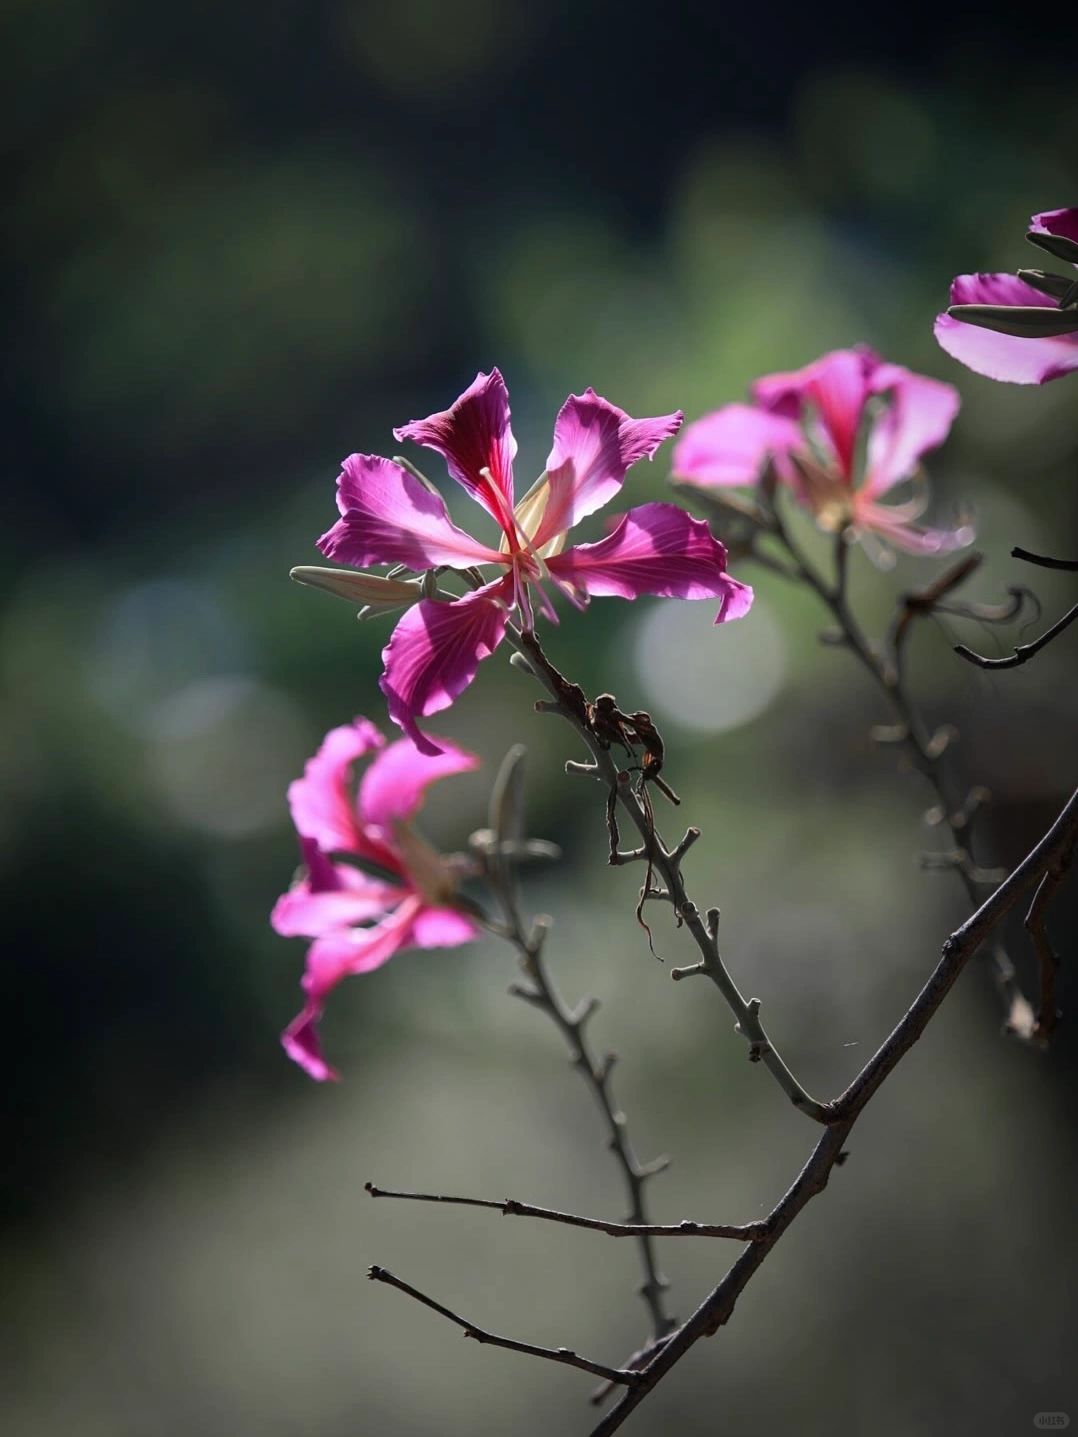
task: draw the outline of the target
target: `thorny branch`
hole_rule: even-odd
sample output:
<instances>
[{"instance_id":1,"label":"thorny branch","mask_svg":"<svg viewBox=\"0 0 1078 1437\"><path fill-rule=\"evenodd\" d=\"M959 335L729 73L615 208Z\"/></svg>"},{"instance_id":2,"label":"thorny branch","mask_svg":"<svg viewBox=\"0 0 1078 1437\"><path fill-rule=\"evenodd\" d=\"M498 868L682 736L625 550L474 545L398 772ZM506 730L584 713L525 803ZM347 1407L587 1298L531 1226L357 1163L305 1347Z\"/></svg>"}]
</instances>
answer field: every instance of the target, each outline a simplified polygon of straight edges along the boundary
<instances>
[{"instance_id":1,"label":"thorny branch","mask_svg":"<svg viewBox=\"0 0 1078 1437\"><path fill-rule=\"evenodd\" d=\"M654 1338L661 1338L677 1324L667 1311L664 1296L668 1283L660 1271L651 1234L646 1231L649 1217L645 1190L648 1180L665 1169L669 1161L663 1157L645 1165L639 1161L628 1132L626 1118L616 1101L611 1083L615 1057L611 1052L599 1058L593 1049L586 1027L598 1008L598 999L587 997L575 1008L568 1007L553 981L545 961L544 947L551 920L538 917L528 930L521 915L514 865L504 860L505 846L516 841L521 803L513 800L522 780L524 749L510 750L494 788L491 804L491 833L494 839L488 858L487 878L502 908L502 922L491 928L516 948L526 982L513 985L510 991L549 1017L559 1029L569 1049L571 1061L594 1096L608 1134L608 1145L621 1170L629 1204L628 1222L642 1229L636 1235L644 1279L638 1291L648 1308Z\"/></svg>"},{"instance_id":2,"label":"thorny branch","mask_svg":"<svg viewBox=\"0 0 1078 1437\"><path fill-rule=\"evenodd\" d=\"M368 1269L368 1278L396 1288L447 1319L462 1329L466 1337L470 1337L481 1343L495 1346L575 1367L600 1377L613 1384L631 1386L641 1380L636 1372L611 1368L581 1356L571 1349L561 1347L552 1349L521 1342L489 1332L468 1321L385 1269L375 1265Z\"/></svg>"},{"instance_id":3,"label":"thorny branch","mask_svg":"<svg viewBox=\"0 0 1078 1437\"><path fill-rule=\"evenodd\" d=\"M597 1426L592 1437L614 1432L641 1400L700 1337L713 1334L730 1318L736 1300L775 1243L812 1196L824 1189L832 1168L844 1159L844 1144L857 1118L881 1084L920 1036L970 958L992 934L1007 913L1046 873L1064 869L1078 837L1078 792L1074 793L1044 839L944 945L942 957L912 1007L842 1095L826 1105L797 1095L805 1093L781 1060L769 1069L797 1106L802 1107L826 1128L796 1181L764 1222L765 1235L750 1244L694 1315L663 1342L649 1345L640 1361L630 1360L642 1379ZM701 962L672 976L701 972L711 976L739 1016L738 1029L750 1039L750 1057L778 1059L759 1023L759 1003L745 1003L723 966L717 950L718 909L709 910L705 929L695 905L686 897L679 866L649 823L634 792L590 728L587 702L580 687L568 682L548 660L533 633L510 628L509 635L523 661L516 661L539 679L554 701L536 705L541 711L558 713L571 723L592 753L592 764L573 764L575 770L605 780L634 821L646 851L665 880L675 906L701 949ZM932 755L925 740L924 753L932 768ZM921 730L911 722L910 729L921 739Z\"/></svg>"},{"instance_id":4,"label":"thorny branch","mask_svg":"<svg viewBox=\"0 0 1078 1437\"><path fill-rule=\"evenodd\" d=\"M681 870L681 857L692 841L689 835L671 850L664 844L651 815L631 783L631 774L617 768L610 751L592 728L587 701L580 687L567 681L547 659L533 631L522 631L509 624L505 632L527 668L544 686L554 702L536 704L540 711L558 713L570 721L591 752L591 764L570 763L569 769L606 783L609 795L626 811L641 837L650 867L662 877L666 892L656 895L669 899L678 917L691 935L701 955L700 963L674 972L680 978L696 974L706 976L714 983L737 1018L736 1029L748 1042L750 1061L762 1062L796 1108L819 1123L829 1121L824 1107L800 1084L770 1040L761 1023L759 999L746 1000L723 963L718 946L719 909L710 908L705 919L687 893Z\"/></svg>"},{"instance_id":5,"label":"thorny branch","mask_svg":"<svg viewBox=\"0 0 1078 1437\"><path fill-rule=\"evenodd\" d=\"M723 963L718 948L719 909L708 909L705 922L686 892L681 872L681 858L691 844L696 831L690 829L679 844L668 850L656 830L651 809L645 807L629 781L629 774L617 768L601 732L595 732L593 706L589 705L581 688L565 679L546 657L534 632L522 632L509 624L507 635L519 654L518 664L535 676L551 695L554 703L535 705L541 711L558 713L570 721L593 755L591 764L567 763L567 769L607 782L609 796L608 821L618 801L627 811L643 841L642 849L626 855L626 859L646 856L649 873L641 897L648 895L652 868L657 869L666 884L665 895L672 903L678 919L685 924L701 954L701 961L689 968L672 970L675 980L697 974L709 977L736 1015L735 1029L748 1040L750 1061L762 1061L794 1105L819 1122L828 1122L824 1107L806 1092L770 1041L760 1021L760 1000L745 1000ZM666 1350L655 1345L642 1349L641 1360L648 1355ZM614 861L620 857L612 846Z\"/></svg>"},{"instance_id":6,"label":"thorny branch","mask_svg":"<svg viewBox=\"0 0 1078 1437\"><path fill-rule=\"evenodd\" d=\"M611 816L620 804L643 840L639 849L621 850L611 817L611 863L647 862L642 898L664 898L692 935L702 956L697 964L671 972L675 980L698 974L711 978L737 1017L736 1029L748 1040L750 1061L762 1061L793 1103L825 1128L799 1175L765 1220L745 1225L650 1224L642 1210L642 1182L664 1163L643 1169L636 1161L608 1087L613 1056L596 1063L583 1030L596 1005L592 999L569 1011L552 985L541 958L547 924L539 919L528 934L519 913L510 863L504 865L499 889L506 924L495 929L517 946L528 984L515 989L519 996L548 1012L562 1031L611 1128L611 1146L623 1168L634 1207L630 1223L612 1223L518 1202L389 1191L366 1185L371 1195L482 1207L634 1238L640 1245L646 1276L642 1291L653 1315L654 1336L620 1368L608 1368L564 1348L546 1349L485 1332L380 1267L371 1267L369 1276L396 1287L447 1318L477 1340L578 1367L604 1379L593 1400L620 1388L621 1398L593 1430L592 1437L613 1433L699 1339L714 1334L731 1318L737 1299L781 1236L844 1159L849 1132L874 1094L923 1032L968 962L1025 893L1036 891L1025 922L1041 965L1041 1004L1035 1023L1004 955L1000 982L1010 1000L1010 1024L1028 1036L1046 1037L1055 1023L1054 984L1057 960L1046 934L1044 913L1078 846L1078 790L1073 794L1044 838L943 946L941 958L911 1008L845 1091L829 1103L819 1103L804 1090L772 1045L759 1020L760 1000L744 1000L718 952L719 909L708 909L705 922L684 888L680 861L699 834L693 827L670 849L657 832L643 777L638 785L613 762L608 741L597 727L595 706L547 660L533 632L507 625L507 635L517 652L513 662L536 677L552 698L535 706L569 720L590 751L591 761L566 766L607 784ZM902 632L896 635L887 654L874 649L851 617L846 601L846 544L839 538L833 589L807 564L777 523L798 573L820 595L840 624L843 638L886 691L900 723L896 740L905 743L940 799L941 820L950 831L959 870L972 897L990 878L973 860L967 825L980 800L975 791L957 803L939 762L947 741L928 735L906 692L902 674ZM716 1236L743 1241L745 1249L693 1315L680 1327L665 1314L651 1240L660 1236ZM661 739L642 737L651 725L647 715L632 715L625 747L643 743L646 756L661 755ZM938 581L944 591L965 576L957 572ZM665 889L652 888L653 870L665 881ZM908 612L917 613L920 595L912 595ZM1024 1005L1031 1017L1019 1024Z\"/></svg>"},{"instance_id":7,"label":"thorny branch","mask_svg":"<svg viewBox=\"0 0 1078 1437\"><path fill-rule=\"evenodd\" d=\"M906 1052L915 1044L968 962L1015 904L1047 875L1064 869L1078 839L1078 791L1074 793L1042 840L973 915L944 942L941 959L908 1012L842 1095L828 1106L830 1122L796 1180L764 1222L767 1236L749 1245L692 1316L666 1341L640 1370L640 1380L593 1430L592 1437L609 1437L699 1339L713 1334L730 1319L738 1297L786 1230L813 1196L823 1191L833 1168L842 1160L846 1140L863 1109Z\"/></svg>"},{"instance_id":8,"label":"thorny branch","mask_svg":"<svg viewBox=\"0 0 1078 1437\"><path fill-rule=\"evenodd\" d=\"M495 1210L505 1215L526 1216L600 1232L616 1237L700 1237L728 1239L743 1242L758 1241L766 1234L765 1225L760 1222L738 1225L709 1224L686 1220L676 1224L619 1223L576 1215L511 1199L497 1200L381 1189L368 1181L364 1188L371 1196L434 1203L476 1207Z\"/></svg>"}]
</instances>

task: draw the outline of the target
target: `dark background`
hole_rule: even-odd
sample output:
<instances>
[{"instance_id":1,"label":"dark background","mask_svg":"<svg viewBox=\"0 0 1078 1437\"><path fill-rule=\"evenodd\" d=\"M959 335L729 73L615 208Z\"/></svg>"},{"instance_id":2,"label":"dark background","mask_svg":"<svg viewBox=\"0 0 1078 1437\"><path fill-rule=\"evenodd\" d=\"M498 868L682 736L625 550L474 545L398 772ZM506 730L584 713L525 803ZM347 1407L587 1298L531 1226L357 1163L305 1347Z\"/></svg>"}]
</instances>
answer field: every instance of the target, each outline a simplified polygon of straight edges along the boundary
<instances>
[{"instance_id":1,"label":"dark background","mask_svg":"<svg viewBox=\"0 0 1078 1437\"><path fill-rule=\"evenodd\" d=\"M326 728L362 711L378 719L379 624L358 628L345 606L286 582L331 519L338 459L354 449L393 453L392 426L448 404L480 367L501 366L513 393L520 491L541 469L557 404L589 383L634 414L706 410L741 395L750 378L859 340L962 388L964 413L932 471L946 500L975 505L986 563L971 592L988 599L1017 579L1009 545L1062 550L1073 532L1078 426L1074 381L1016 390L959 371L930 336L954 272L1035 262L1021 237L1030 212L1074 202L1078 103L1054 22L998 4L971 24L940 8L497 5L491 0L186 5L17 0L2 19L10 158L4 419L9 453L0 573L0 863L10 990L5 1262L15 1334L8 1387L13 1432L250 1434L587 1430L583 1378L471 1346L362 1275L377 1260L491 1326L620 1361L640 1336L633 1254L602 1240L474 1215L372 1207L362 1180L513 1196L616 1216L622 1198L554 1033L504 995L514 959L494 946L405 957L339 995L326 1034L346 1081L319 1090L283 1059L275 1035L294 1010L303 948L271 935L265 917L295 862L283 791ZM634 1421L642 1432L1026 1432L1037 1410L1075 1410L1071 1319L1074 1039L1066 1023L1046 1056L1003 1043L987 976L971 974L858 1131L853 1159L770 1262L720 1342L705 1344ZM701 606L603 601L550 636L551 652L592 692L608 686L661 716L686 817L705 828L690 875L702 901L722 902L731 969L764 1002L807 1084L826 1096L852 1074L909 1001L963 907L948 877L918 873L920 784L866 738L880 705L844 654L817 648L811 598L751 572L760 598L750 621L716 633ZM532 749L534 830L563 843L567 861L528 892L559 920L551 958L569 997L591 988L608 1000L600 1036L623 1053L622 1092L643 1152L670 1149L676 1167L653 1188L660 1217L738 1221L767 1211L811 1139L741 1052L724 1009L667 982L632 921L634 877L604 869L601 803L560 776L571 739L531 713L531 692L499 657L440 726L483 753L484 773L448 783L432 802L427 831L451 848L481 823L492 768L517 738ZM957 665L949 631L926 629L915 669L930 717L959 721L965 770L995 791L984 850L1014 863L1047 824L1072 781L1076 708L1070 637L1023 670L990 679ZM685 1313L720 1274L727 1253L674 1244L675 1304ZM882 577L857 555L854 579L869 622L884 624L892 593L932 571L910 561ZM669 452L629 481L629 502L663 495ZM1047 616L1072 600L1072 583L1035 575ZM1056 914L1057 945L1067 952L1073 897ZM683 940L664 931L657 947L670 964Z\"/></svg>"}]
</instances>

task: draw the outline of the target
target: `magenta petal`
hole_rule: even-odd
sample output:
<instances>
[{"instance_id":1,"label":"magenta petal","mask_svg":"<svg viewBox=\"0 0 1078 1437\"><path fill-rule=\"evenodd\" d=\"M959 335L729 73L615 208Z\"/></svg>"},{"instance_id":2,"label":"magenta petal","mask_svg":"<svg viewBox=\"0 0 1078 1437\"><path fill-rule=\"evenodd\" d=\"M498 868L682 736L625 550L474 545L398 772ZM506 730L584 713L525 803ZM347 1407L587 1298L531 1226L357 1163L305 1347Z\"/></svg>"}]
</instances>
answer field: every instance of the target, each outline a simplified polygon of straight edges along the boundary
<instances>
[{"instance_id":1,"label":"magenta petal","mask_svg":"<svg viewBox=\"0 0 1078 1437\"><path fill-rule=\"evenodd\" d=\"M453 477L505 527L512 528L513 488L512 465L517 446L511 430L508 393L500 372L495 368L488 374L480 372L474 381L449 409L409 423L393 431L399 441L410 440L442 454Z\"/></svg>"},{"instance_id":2,"label":"magenta petal","mask_svg":"<svg viewBox=\"0 0 1078 1437\"><path fill-rule=\"evenodd\" d=\"M454 947L473 940L480 936L480 931L474 921L456 910L443 908L423 908L416 916L412 926L411 943L418 948Z\"/></svg>"},{"instance_id":3,"label":"magenta petal","mask_svg":"<svg viewBox=\"0 0 1078 1437\"><path fill-rule=\"evenodd\" d=\"M394 820L410 819L422 805L427 787L441 778L477 768L480 762L478 757L446 739L430 739L440 747L435 756L424 756L409 737L388 745L374 760L364 775L359 790L359 812L363 822L391 831Z\"/></svg>"},{"instance_id":4,"label":"magenta petal","mask_svg":"<svg viewBox=\"0 0 1078 1437\"><path fill-rule=\"evenodd\" d=\"M945 351L975 372L998 381L1027 384L1041 384L1060 377L1078 368L1078 335L1027 337L1006 335L970 324L943 313L936 318L934 329L935 337ZM959 276L951 283L951 304L1031 305L1041 307L1052 306L1058 303L1013 275L980 273Z\"/></svg>"},{"instance_id":5,"label":"magenta petal","mask_svg":"<svg viewBox=\"0 0 1078 1437\"><path fill-rule=\"evenodd\" d=\"M814 410L842 474L847 480L852 477L858 432L866 401L870 393L869 376L878 361L869 349L859 348L830 352L798 371L765 376L752 385L752 398L762 406L790 417L800 417L808 404Z\"/></svg>"},{"instance_id":6,"label":"magenta petal","mask_svg":"<svg viewBox=\"0 0 1078 1437\"><path fill-rule=\"evenodd\" d=\"M327 558L359 568L380 564L402 564L416 571L441 565L463 568L473 564L501 562L499 554L475 540L451 522L444 501L398 465L377 456L354 454L345 460L338 482L337 504L343 517L318 540L318 547Z\"/></svg>"},{"instance_id":7,"label":"magenta petal","mask_svg":"<svg viewBox=\"0 0 1078 1437\"><path fill-rule=\"evenodd\" d=\"M869 375L872 393L889 395L888 407L876 418L869 435L865 479L859 490L866 497L879 495L915 472L923 455L938 446L946 439L960 404L958 392L953 386L914 373L897 365L882 363Z\"/></svg>"},{"instance_id":8,"label":"magenta petal","mask_svg":"<svg viewBox=\"0 0 1078 1437\"><path fill-rule=\"evenodd\" d=\"M637 420L588 388L583 395L569 395L555 421L553 446L545 466L549 497L540 525L533 537L536 547L541 547L607 503L620 488L630 467L643 458L651 459L661 443L678 432L684 416L680 412Z\"/></svg>"},{"instance_id":9,"label":"magenta petal","mask_svg":"<svg viewBox=\"0 0 1078 1437\"><path fill-rule=\"evenodd\" d=\"M744 617L751 609L754 598L754 591L751 586L725 575L721 606L713 623L718 624Z\"/></svg>"},{"instance_id":10,"label":"magenta petal","mask_svg":"<svg viewBox=\"0 0 1078 1437\"><path fill-rule=\"evenodd\" d=\"M733 582L726 576L726 548L713 536L707 524L669 503L653 502L626 512L611 533L596 543L576 546L547 561L552 574L587 594L633 599L645 594L686 599L722 598L727 604Z\"/></svg>"},{"instance_id":11,"label":"magenta petal","mask_svg":"<svg viewBox=\"0 0 1078 1437\"><path fill-rule=\"evenodd\" d=\"M422 901L412 895L379 923L371 927L339 930L318 937L308 950L303 985L309 1000L320 1003L344 978L372 971L381 966L411 941L411 928Z\"/></svg>"},{"instance_id":12,"label":"magenta petal","mask_svg":"<svg viewBox=\"0 0 1078 1437\"><path fill-rule=\"evenodd\" d=\"M398 905L405 894L405 890L370 878L348 865L333 865L339 883L333 888L319 888L308 878L302 879L278 899L271 914L271 925L279 935L315 938L323 934L381 917Z\"/></svg>"},{"instance_id":13,"label":"magenta petal","mask_svg":"<svg viewBox=\"0 0 1078 1437\"><path fill-rule=\"evenodd\" d=\"M309 1002L281 1034L281 1042L286 1054L315 1081L339 1081L339 1073L324 1060L317 1029L317 1024L322 1012L321 1005Z\"/></svg>"},{"instance_id":14,"label":"magenta petal","mask_svg":"<svg viewBox=\"0 0 1078 1437\"><path fill-rule=\"evenodd\" d=\"M443 751L416 727L416 718L444 710L473 680L479 663L493 652L504 636L510 580L503 579L449 603L425 599L412 607L399 622L382 654L386 670L380 682L391 718L405 731L421 754L436 755Z\"/></svg>"},{"instance_id":15,"label":"magenta petal","mask_svg":"<svg viewBox=\"0 0 1078 1437\"><path fill-rule=\"evenodd\" d=\"M1030 232L1055 235L1078 243L1078 208L1063 208L1042 212L1031 217Z\"/></svg>"},{"instance_id":16,"label":"magenta petal","mask_svg":"<svg viewBox=\"0 0 1078 1437\"><path fill-rule=\"evenodd\" d=\"M788 459L789 453L803 447L804 441L800 426L795 419L750 405L734 402L688 425L673 451L673 471L676 479L701 485L756 485L770 457L774 461L781 477L788 482L794 482Z\"/></svg>"},{"instance_id":17,"label":"magenta petal","mask_svg":"<svg viewBox=\"0 0 1078 1437\"><path fill-rule=\"evenodd\" d=\"M305 765L304 776L289 785L288 798L294 824L301 837L313 840L324 853L339 851L363 851L365 847L349 789L350 770L356 759L383 746L385 741L379 730L366 719L358 718L352 724L336 728L327 733L318 751Z\"/></svg>"}]
</instances>

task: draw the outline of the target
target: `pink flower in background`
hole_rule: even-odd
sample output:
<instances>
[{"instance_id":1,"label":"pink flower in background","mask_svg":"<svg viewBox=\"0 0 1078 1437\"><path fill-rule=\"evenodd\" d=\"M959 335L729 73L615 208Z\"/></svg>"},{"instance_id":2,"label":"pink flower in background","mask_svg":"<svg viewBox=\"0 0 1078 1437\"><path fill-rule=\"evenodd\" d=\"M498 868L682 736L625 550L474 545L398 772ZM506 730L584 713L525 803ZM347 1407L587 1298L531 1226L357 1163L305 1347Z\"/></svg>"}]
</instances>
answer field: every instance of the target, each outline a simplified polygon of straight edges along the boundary
<instances>
[{"instance_id":1,"label":"pink flower in background","mask_svg":"<svg viewBox=\"0 0 1078 1437\"><path fill-rule=\"evenodd\" d=\"M883 360L866 347L831 352L798 371L765 376L752 385L750 404L732 403L689 425L673 451L674 478L703 486L756 486L771 464L774 473L813 514L820 528L837 533L849 530L858 535L875 534L896 547L915 554L939 554L970 543L974 533L968 525L951 530L925 529L915 523L927 506L924 494L900 504L880 502L897 484L918 476L921 457L945 441L960 403L955 388Z\"/></svg>"},{"instance_id":2,"label":"pink flower in background","mask_svg":"<svg viewBox=\"0 0 1078 1437\"><path fill-rule=\"evenodd\" d=\"M705 525L672 504L648 503L625 513L601 541L565 548L569 529L613 499L633 463L648 457L681 426L681 413L636 420L590 390L567 398L557 417L545 472L520 502L515 501L513 467L516 444L511 431L508 394L500 372L482 373L449 409L395 430L395 437L433 448L445 458L450 474L495 521L498 532L489 546L453 525L442 498L399 465L374 455L351 455L338 480L339 520L317 543L327 557L357 567L398 564L416 572L443 566L458 570L492 565L498 576L451 602L425 597L406 611L384 651L385 671L381 683L391 716L425 754L437 754L439 747L420 732L415 719L444 709L473 681L478 665L501 643L511 611L525 629L533 627L535 610L558 622L546 586L582 609L592 595L634 598L646 594L692 599L719 598L718 622L742 616L751 605L751 589L726 575L726 550Z\"/></svg>"},{"instance_id":3,"label":"pink flower in background","mask_svg":"<svg viewBox=\"0 0 1078 1437\"><path fill-rule=\"evenodd\" d=\"M1036 270L1021 270L1018 274L986 273L960 275L952 282L949 310L936 318L934 333L943 350L976 372L998 381L1040 385L1078 369L1078 284L1074 275L1067 277ZM1028 239L1057 257L1078 265L1078 209L1057 209L1032 216Z\"/></svg>"},{"instance_id":4,"label":"pink flower in background","mask_svg":"<svg viewBox=\"0 0 1078 1437\"><path fill-rule=\"evenodd\" d=\"M304 1008L281 1036L286 1053L317 1081L338 1077L323 1058L316 1028L329 992L346 976L372 971L405 947L434 948L456 946L478 936L475 922L453 907L456 877L449 863L412 830L409 822L421 806L427 786L441 777L477 768L479 759L445 740L436 758L421 756L407 737L385 747L385 738L371 722L358 717L352 724L331 730L299 779L289 785L288 800L305 862L301 877L276 903L270 920L278 934L314 938L306 959ZM355 792L351 774L355 761L375 753Z\"/></svg>"}]
</instances>

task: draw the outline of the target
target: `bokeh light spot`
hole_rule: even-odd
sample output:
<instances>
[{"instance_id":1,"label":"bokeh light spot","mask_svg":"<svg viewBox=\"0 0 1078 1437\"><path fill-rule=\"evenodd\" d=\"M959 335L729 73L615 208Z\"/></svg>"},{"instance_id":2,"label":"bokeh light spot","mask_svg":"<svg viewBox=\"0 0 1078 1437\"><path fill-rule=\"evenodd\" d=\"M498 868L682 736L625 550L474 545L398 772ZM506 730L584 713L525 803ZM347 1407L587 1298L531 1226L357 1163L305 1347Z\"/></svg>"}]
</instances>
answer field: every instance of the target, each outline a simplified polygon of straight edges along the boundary
<instances>
[{"instance_id":1,"label":"bokeh light spot","mask_svg":"<svg viewBox=\"0 0 1078 1437\"><path fill-rule=\"evenodd\" d=\"M781 627L758 591L754 605L746 619L715 627L716 601L683 602L667 601L652 605L635 625L633 648L635 666L652 713L692 731L714 733L736 728L764 712L781 688L788 668Z\"/></svg>"},{"instance_id":2,"label":"bokeh light spot","mask_svg":"<svg viewBox=\"0 0 1078 1437\"><path fill-rule=\"evenodd\" d=\"M310 737L300 709L283 693L256 680L236 674L194 681L158 710L151 727L147 752L148 772L164 804L177 818L202 831L226 838L243 838L286 823L285 790L297 771L296 754L305 752Z\"/></svg>"}]
</instances>

